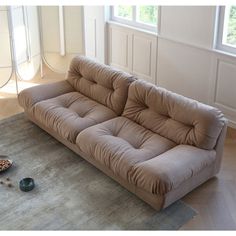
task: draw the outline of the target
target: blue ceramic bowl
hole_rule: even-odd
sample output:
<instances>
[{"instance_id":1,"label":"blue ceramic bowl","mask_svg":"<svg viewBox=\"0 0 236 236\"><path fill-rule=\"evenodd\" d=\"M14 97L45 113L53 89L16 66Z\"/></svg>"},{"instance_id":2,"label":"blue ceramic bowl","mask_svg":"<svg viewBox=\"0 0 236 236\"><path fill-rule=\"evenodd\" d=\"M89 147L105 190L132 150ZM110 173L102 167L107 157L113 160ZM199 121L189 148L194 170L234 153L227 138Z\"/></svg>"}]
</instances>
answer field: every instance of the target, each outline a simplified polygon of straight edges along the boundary
<instances>
[{"instance_id":1,"label":"blue ceramic bowl","mask_svg":"<svg viewBox=\"0 0 236 236\"><path fill-rule=\"evenodd\" d=\"M21 180L19 184L20 190L26 192L30 191L35 187L34 180L31 178L25 178Z\"/></svg>"}]
</instances>

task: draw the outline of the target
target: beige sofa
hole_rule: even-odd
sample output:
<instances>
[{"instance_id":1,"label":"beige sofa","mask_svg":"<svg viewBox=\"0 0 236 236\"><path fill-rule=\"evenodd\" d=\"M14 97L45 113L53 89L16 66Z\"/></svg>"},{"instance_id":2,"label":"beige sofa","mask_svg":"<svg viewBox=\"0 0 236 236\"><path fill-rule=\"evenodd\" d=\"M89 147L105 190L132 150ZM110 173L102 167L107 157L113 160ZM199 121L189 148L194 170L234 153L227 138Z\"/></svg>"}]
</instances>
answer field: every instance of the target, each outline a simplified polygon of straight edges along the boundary
<instances>
[{"instance_id":1,"label":"beige sofa","mask_svg":"<svg viewBox=\"0 0 236 236\"><path fill-rule=\"evenodd\" d=\"M168 206L210 178L217 174L220 168L227 123L222 113L217 109L171 92L141 80L136 80L133 76L104 65L95 62L85 57L80 56L73 59L67 76L67 80L51 84L41 85L24 90L18 95L19 103L23 107L28 118L78 154L155 208L159 210Z\"/></svg>"}]
</instances>

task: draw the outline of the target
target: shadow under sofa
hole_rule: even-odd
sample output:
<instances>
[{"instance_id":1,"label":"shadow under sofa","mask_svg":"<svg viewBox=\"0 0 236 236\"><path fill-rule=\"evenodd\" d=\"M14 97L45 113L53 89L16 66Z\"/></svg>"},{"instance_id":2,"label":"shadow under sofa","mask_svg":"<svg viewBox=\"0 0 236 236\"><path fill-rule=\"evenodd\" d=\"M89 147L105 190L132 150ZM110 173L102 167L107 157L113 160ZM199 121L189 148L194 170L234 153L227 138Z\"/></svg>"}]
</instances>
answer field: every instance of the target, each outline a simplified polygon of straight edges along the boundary
<instances>
[{"instance_id":1,"label":"shadow under sofa","mask_svg":"<svg viewBox=\"0 0 236 236\"><path fill-rule=\"evenodd\" d=\"M222 113L215 108L171 92L141 80L137 80L134 76L125 73L82 56L78 56L72 60L66 80L50 84L41 85L23 90L18 96L19 104L23 107L28 118L65 145L153 207L158 210L165 208L219 172L227 126L227 122Z\"/></svg>"}]
</instances>

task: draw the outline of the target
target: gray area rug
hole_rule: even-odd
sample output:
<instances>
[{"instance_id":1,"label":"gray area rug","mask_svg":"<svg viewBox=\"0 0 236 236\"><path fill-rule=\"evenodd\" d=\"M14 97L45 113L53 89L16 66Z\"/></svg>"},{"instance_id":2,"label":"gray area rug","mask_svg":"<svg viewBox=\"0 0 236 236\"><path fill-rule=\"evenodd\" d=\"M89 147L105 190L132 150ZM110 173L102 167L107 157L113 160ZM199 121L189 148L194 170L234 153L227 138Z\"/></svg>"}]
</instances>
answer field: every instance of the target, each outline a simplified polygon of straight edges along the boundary
<instances>
[{"instance_id":1,"label":"gray area rug","mask_svg":"<svg viewBox=\"0 0 236 236\"><path fill-rule=\"evenodd\" d=\"M0 229L3 230L138 230L176 230L197 214L194 210L181 201L177 202L161 212L157 212L145 203L77 155L25 118L23 113L4 120L0 121L0 155L7 155L14 161L14 165L7 171L0 174L0 180L5 180L8 176L11 180L14 187L10 188L5 185L0 185ZM18 186L19 180L25 177L31 177L35 179L36 186L35 189L27 193L20 191Z\"/></svg>"}]
</instances>

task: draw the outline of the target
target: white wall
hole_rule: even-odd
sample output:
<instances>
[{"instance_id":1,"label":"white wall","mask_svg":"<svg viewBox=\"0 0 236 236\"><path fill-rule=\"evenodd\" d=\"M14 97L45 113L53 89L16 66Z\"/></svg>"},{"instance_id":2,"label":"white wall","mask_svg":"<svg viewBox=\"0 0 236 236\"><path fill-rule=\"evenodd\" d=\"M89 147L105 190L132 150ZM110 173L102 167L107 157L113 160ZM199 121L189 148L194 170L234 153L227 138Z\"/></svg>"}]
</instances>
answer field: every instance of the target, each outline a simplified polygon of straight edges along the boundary
<instances>
[{"instance_id":1,"label":"white wall","mask_svg":"<svg viewBox=\"0 0 236 236\"><path fill-rule=\"evenodd\" d=\"M199 46L206 48L211 48L214 35L215 6L174 6L176 7L168 6L165 7L161 7L160 14L161 15L160 30L159 35L168 38L178 41Z\"/></svg>"},{"instance_id":2,"label":"white wall","mask_svg":"<svg viewBox=\"0 0 236 236\"><path fill-rule=\"evenodd\" d=\"M210 53L203 50L198 49L163 39L158 39L158 47L157 80L157 84L168 89L186 96L193 98L202 102L208 102L208 89L209 81L210 77L211 57Z\"/></svg>"},{"instance_id":3,"label":"white wall","mask_svg":"<svg viewBox=\"0 0 236 236\"><path fill-rule=\"evenodd\" d=\"M212 56L210 50L212 47L214 28L214 19L215 7L201 7L197 6L173 7L169 6L167 7L161 7L160 15L161 23L158 41L158 46L157 81L158 85L165 87L176 92L203 102L208 102L209 94L209 83L211 74L211 70Z\"/></svg>"},{"instance_id":4,"label":"white wall","mask_svg":"<svg viewBox=\"0 0 236 236\"><path fill-rule=\"evenodd\" d=\"M220 53L215 53L214 58L212 69L212 74L210 86L210 103L218 108L223 111L226 116L229 120L229 125L236 128L236 57L222 54Z\"/></svg>"},{"instance_id":5,"label":"white wall","mask_svg":"<svg viewBox=\"0 0 236 236\"><path fill-rule=\"evenodd\" d=\"M236 128L236 61L235 57L223 55L213 49L216 9L214 6L199 6L195 7L191 6L164 6L160 8L160 28L158 37L110 22L109 27L109 64L120 68L135 74L140 78L145 79L151 82L183 95L220 108L225 114L230 121L230 125ZM155 68L149 76L142 76L148 74L148 66ZM135 40L130 40L130 37L134 39L139 39L135 45ZM134 70L138 67L138 71ZM152 55L155 54L156 58ZM134 62L138 60L138 63Z\"/></svg>"},{"instance_id":6,"label":"white wall","mask_svg":"<svg viewBox=\"0 0 236 236\"><path fill-rule=\"evenodd\" d=\"M124 28L118 24L113 24L112 27L109 27L108 32L109 45L108 56L109 63L110 65L126 71L138 76L138 77L146 80L150 82L155 83L156 71L156 50L157 44L156 36L153 34L141 32L132 28Z\"/></svg>"},{"instance_id":7,"label":"white wall","mask_svg":"<svg viewBox=\"0 0 236 236\"><path fill-rule=\"evenodd\" d=\"M84 28L85 50L85 55L94 59L102 63L106 62L105 50L106 52L105 43L106 39L105 27L106 11L105 7L101 6L84 6Z\"/></svg>"},{"instance_id":8,"label":"white wall","mask_svg":"<svg viewBox=\"0 0 236 236\"><path fill-rule=\"evenodd\" d=\"M42 45L42 49L46 63L50 66L57 72L65 73L68 69L70 62L74 56L80 54L84 54L83 29L83 6L63 6L64 20L64 28L65 50L65 55L63 56L60 55L60 35L59 12L59 6L41 6L40 9L41 14L41 18L40 23L41 23Z\"/></svg>"}]
</instances>

